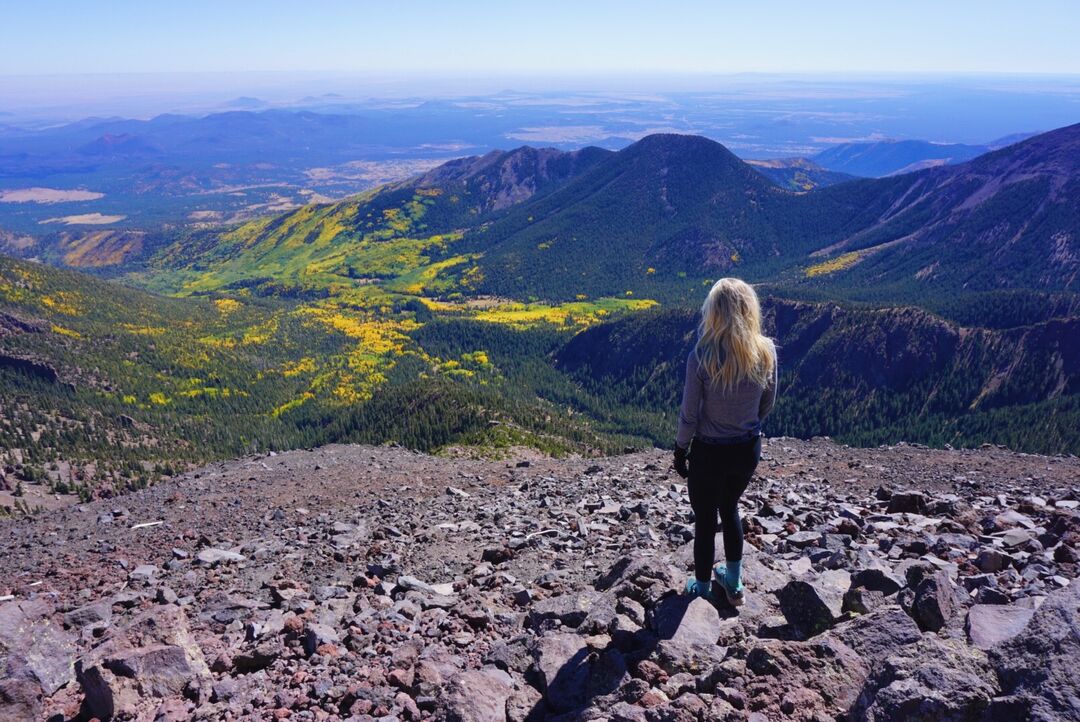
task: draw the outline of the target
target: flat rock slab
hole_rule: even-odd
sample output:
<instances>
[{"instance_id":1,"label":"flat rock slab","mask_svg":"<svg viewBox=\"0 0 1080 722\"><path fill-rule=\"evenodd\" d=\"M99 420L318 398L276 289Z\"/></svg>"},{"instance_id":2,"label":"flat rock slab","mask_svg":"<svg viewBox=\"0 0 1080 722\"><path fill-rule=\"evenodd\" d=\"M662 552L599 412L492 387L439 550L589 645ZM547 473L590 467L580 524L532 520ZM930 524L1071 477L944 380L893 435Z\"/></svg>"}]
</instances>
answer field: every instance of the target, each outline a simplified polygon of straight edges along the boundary
<instances>
[{"instance_id":1,"label":"flat rock slab","mask_svg":"<svg viewBox=\"0 0 1080 722\"><path fill-rule=\"evenodd\" d=\"M200 551L196 556L196 561L207 566L215 566L224 563L228 563L241 562L246 560L245 556L235 552L214 548L208 548Z\"/></svg>"},{"instance_id":2,"label":"flat rock slab","mask_svg":"<svg viewBox=\"0 0 1080 722\"><path fill-rule=\"evenodd\" d=\"M676 644L688 644L715 645L722 631L722 624L716 608L707 600L680 595L673 595L661 601L654 613L654 629L661 640L669 640Z\"/></svg>"},{"instance_id":3,"label":"flat rock slab","mask_svg":"<svg viewBox=\"0 0 1080 722\"><path fill-rule=\"evenodd\" d=\"M530 607L528 615L529 624L533 627L539 627L545 622L555 620L568 627L577 628L586 619L596 603L605 597L602 593L587 590L580 592L556 596L534 602Z\"/></svg>"},{"instance_id":4,"label":"flat rock slab","mask_svg":"<svg viewBox=\"0 0 1080 722\"><path fill-rule=\"evenodd\" d=\"M1025 628L1035 613L1035 609L1014 605L976 604L969 609L967 620L967 632L972 644L982 649L989 649L998 643L1013 638Z\"/></svg>"}]
</instances>

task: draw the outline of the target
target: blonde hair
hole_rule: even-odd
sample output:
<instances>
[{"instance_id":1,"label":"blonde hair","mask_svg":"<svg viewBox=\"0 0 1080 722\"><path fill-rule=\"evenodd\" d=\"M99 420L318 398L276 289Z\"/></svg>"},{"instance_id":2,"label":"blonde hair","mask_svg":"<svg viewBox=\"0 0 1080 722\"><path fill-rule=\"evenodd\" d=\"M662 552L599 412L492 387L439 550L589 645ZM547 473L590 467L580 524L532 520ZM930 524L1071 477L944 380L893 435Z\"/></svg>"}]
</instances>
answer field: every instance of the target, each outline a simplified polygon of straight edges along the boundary
<instances>
[{"instance_id":1,"label":"blonde hair","mask_svg":"<svg viewBox=\"0 0 1080 722\"><path fill-rule=\"evenodd\" d=\"M760 304L757 294L749 284L737 278L722 278L713 285L703 305L696 352L699 363L713 386L728 391L744 380L750 380L764 388L771 379L776 363L776 352L774 342L762 334Z\"/></svg>"}]
</instances>

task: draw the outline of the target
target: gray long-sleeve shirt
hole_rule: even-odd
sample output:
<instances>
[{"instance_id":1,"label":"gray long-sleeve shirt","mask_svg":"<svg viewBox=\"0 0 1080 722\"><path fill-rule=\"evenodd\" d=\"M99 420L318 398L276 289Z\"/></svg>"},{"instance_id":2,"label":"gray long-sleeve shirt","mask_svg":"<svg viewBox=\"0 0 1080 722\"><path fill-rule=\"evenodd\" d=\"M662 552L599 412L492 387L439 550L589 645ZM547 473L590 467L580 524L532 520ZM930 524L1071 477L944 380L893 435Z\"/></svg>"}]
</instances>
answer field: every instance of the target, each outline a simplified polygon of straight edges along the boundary
<instances>
[{"instance_id":1,"label":"gray long-sleeve shirt","mask_svg":"<svg viewBox=\"0 0 1080 722\"><path fill-rule=\"evenodd\" d=\"M764 388L750 380L745 380L726 392L711 385L698 361L696 350L691 350L686 363L685 382L676 439L676 444L684 449L695 436L723 439L740 437L760 431L761 422L771 411L775 402L777 386L777 369L774 363L772 378Z\"/></svg>"}]
</instances>

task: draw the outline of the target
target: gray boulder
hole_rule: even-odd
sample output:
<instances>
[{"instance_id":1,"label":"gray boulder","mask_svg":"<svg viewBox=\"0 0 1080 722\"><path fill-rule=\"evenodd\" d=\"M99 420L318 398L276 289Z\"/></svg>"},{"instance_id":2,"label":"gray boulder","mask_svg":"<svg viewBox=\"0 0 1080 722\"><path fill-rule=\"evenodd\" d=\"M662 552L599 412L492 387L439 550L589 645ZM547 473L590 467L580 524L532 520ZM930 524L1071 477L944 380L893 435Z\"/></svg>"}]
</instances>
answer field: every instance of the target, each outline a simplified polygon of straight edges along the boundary
<instances>
[{"instance_id":1,"label":"gray boulder","mask_svg":"<svg viewBox=\"0 0 1080 722\"><path fill-rule=\"evenodd\" d=\"M105 720L113 716L137 716L153 700L179 694L189 684L209 679L209 671L200 648L189 631L186 615L177 606L157 606L135 617L130 623L107 638L102 644L76 663L76 673L84 694L86 709L92 715Z\"/></svg>"},{"instance_id":2,"label":"gray boulder","mask_svg":"<svg viewBox=\"0 0 1080 722\"><path fill-rule=\"evenodd\" d=\"M74 679L74 667L75 641L73 637L50 619L52 609L50 605L41 600L13 601L0 605L0 659L15 654L22 660L21 665L37 680L46 696L50 696L63 686Z\"/></svg>"},{"instance_id":3,"label":"gray boulder","mask_svg":"<svg viewBox=\"0 0 1080 722\"><path fill-rule=\"evenodd\" d=\"M984 653L957 640L945 640L929 636L912 645L904 647L875 666L849 713L849 718L874 722L907 722L914 720L949 722L977 722L987 710L998 691L997 682Z\"/></svg>"},{"instance_id":4,"label":"gray boulder","mask_svg":"<svg viewBox=\"0 0 1080 722\"><path fill-rule=\"evenodd\" d=\"M538 638L533 651L536 671L541 690L551 708L558 712L566 712L580 707L585 703L590 673L590 655L585 639L580 635L568 633L554 633Z\"/></svg>"},{"instance_id":5,"label":"gray boulder","mask_svg":"<svg viewBox=\"0 0 1080 722\"><path fill-rule=\"evenodd\" d=\"M555 621L567 627L576 628L582 624L596 605L603 600L610 600L610 596L588 590L556 596L534 602L530 607L528 613L528 620L530 627L539 628L546 624Z\"/></svg>"},{"instance_id":6,"label":"gray boulder","mask_svg":"<svg viewBox=\"0 0 1080 722\"><path fill-rule=\"evenodd\" d=\"M988 654L1000 681L1004 695L1012 697L1014 708L1023 709L1023 715L1014 718L1043 721L1080 719L1080 592L1080 583L1075 583L1064 589L1052 593L1034 613L1026 627L1015 636L991 648Z\"/></svg>"},{"instance_id":7,"label":"gray boulder","mask_svg":"<svg viewBox=\"0 0 1080 722\"><path fill-rule=\"evenodd\" d=\"M899 607L894 605L884 607L833 628L826 635L838 639L851 648L866 660L882 660L905 646L918 642L922 635L914 620Z\"/></svg>"},{"instance_id":8,"label":"gray boulder","mask_svg":"<svg viewBox=\"0 0 1080 722\"><path fill-rule=\"evenodd\" d=\"M308 623L305 627L303 637L303 646L305 651L309 656L315 654L319 647L326 645L335 645L340 643L340 638L336 630L329 626L324 624L314 623Z\"/></svg>"},{"instance_id":9,"label":"gray boulder","mask_svg":"<svg viewBox=\"0 0 1080 722\"><path fill-rule=\"evenodd\" d=\"M134 649L119 649L101 656L96 663L83 671L80 680L88 706L96 716L108 719L114 715L132 715L145 698L163 698L180 694L197 671L184 648L174 645L153 645Z\"/></svg>"},{"instance_id":10,"label":"gray boulder","mask_svg":"<svg viewBox=\"0 0 1080 722\"><path fill-rule=\"evenodd\" d=\"M868 568L855 572L851 578L851 589L866 589L879 592L886 596L897 593L904 585L904 581L889 571L878 568Z\"/></svg>"},{"instance_id":11,"label":"gray boulder","mask_svg":"<svg viewBox=\"0 0 1080 722\"><path fill-rule=\"evenodd\" d=\"M716 645L722 629L721 620L715 607L704 599L673 594L661 602L653 612L653 626L659 638L678 644L687 644Z\"/></svg>"},{"instance_id":12,"label":"gray boulder","mask_svg":"<svg viewBox=\"0 0 1080 722\"><path fill-rule=\"evenodd\" d=\"M724 630L724 623L715 607L706 600L679 595L672 595L662 600L652 612L652 628L658 637L655 658L660 667L672 674L679 672L698 674L714 668L722 662L728 649L717 644Z\"/></svg>"},{"instance_id":13,"label":"gray boulder","mask_svg":"<svg viewBox=\"0 0 1080 722\"><path fill-rule=\"evenodd\" d=\"M196 556L196 561L200 564L211 567L226 563L232 563L245 561L246 557L238 553L226 550L214 548L207 548L200 551Z\"/></svg>"},{"instance_id":14,"label":"gray boulder","mask_svg":"<svg viewBox=\"0 0 1080 722\"><path fill-rule=\"evenodd\" d=\"M838 719L856 700L868 672L867 662L858 654L839 640L823 635L810 641L757 640L747 654L745 662L747 681L743 692L746 706L761 715L755 719L792 719L811 720Z\"/></svg>"},{"instance_id":15,"label":"gray boulder","mask_svg":"<svg viewBox=\"0 0 1080 722\"><path fill-rule=\"evenodd\" d=\"M43 696L41 686L35 675L25 664L25 659L13 656L0 661L0 720L37 720L41 718Z\"/></svg>"},{"instance_id":16,"label":"gray boulder","mask_svg":"<svg viewBox=\"0 0 1080 722\"><path fill-rule=\"evenodd\" d=\"M88 628L92 629L106 627L111 623L112 615L111 603L106 599L68 611L64 616L64 622L66 626L76 629Z\"/></svg>"},{"instance_id":17,"label":"gray boulder","mask_svg":"<svg viewBox=\"0 0 1080 722\"><path fill-rule=\"evenodd\" d=\"M928 503L924 493L917 491L904 491L894 493L890 499L887 509L887 513L908 513L925 514L928 509Z\"/></svg>"}]
</instances>

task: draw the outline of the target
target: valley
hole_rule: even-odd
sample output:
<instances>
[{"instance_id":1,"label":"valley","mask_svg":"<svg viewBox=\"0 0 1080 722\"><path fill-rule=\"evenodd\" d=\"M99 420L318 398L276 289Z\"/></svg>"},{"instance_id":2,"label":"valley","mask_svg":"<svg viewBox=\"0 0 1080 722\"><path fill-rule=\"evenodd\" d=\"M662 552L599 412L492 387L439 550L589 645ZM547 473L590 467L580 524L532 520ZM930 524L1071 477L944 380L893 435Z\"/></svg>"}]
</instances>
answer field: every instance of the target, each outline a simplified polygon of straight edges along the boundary
<instances>
[{"instance_id":1,"label":"valley","mask_svg":"<svg viewBox=\"0 0 1080 722\"><path fill-rule=\"evenodd\" d=\"M112 232L48 239L32 253L61 267L1 258L0 402L5 408L3 506L12 511L137 489L188 465L245 453L344 442L396 442L417 449L489 456L528 446L546 453L588 455L669 444L682 361L693 339L694 308L713 278L736 274L756 283L766 299L767 330L780 343L783 390L770 429L776 433L870 445L905 440L944 446L995 444L1042 453L1080 452L1080 368L1076 180L1080 126L1073 125L959 164L883 179L846 180L807 191L784 189L713 141L694 136L652 135L618 152L595 148L567 151L526 147L457 160L335 203L313 204L227 226Z\"/></svg>"}]
</instances>

